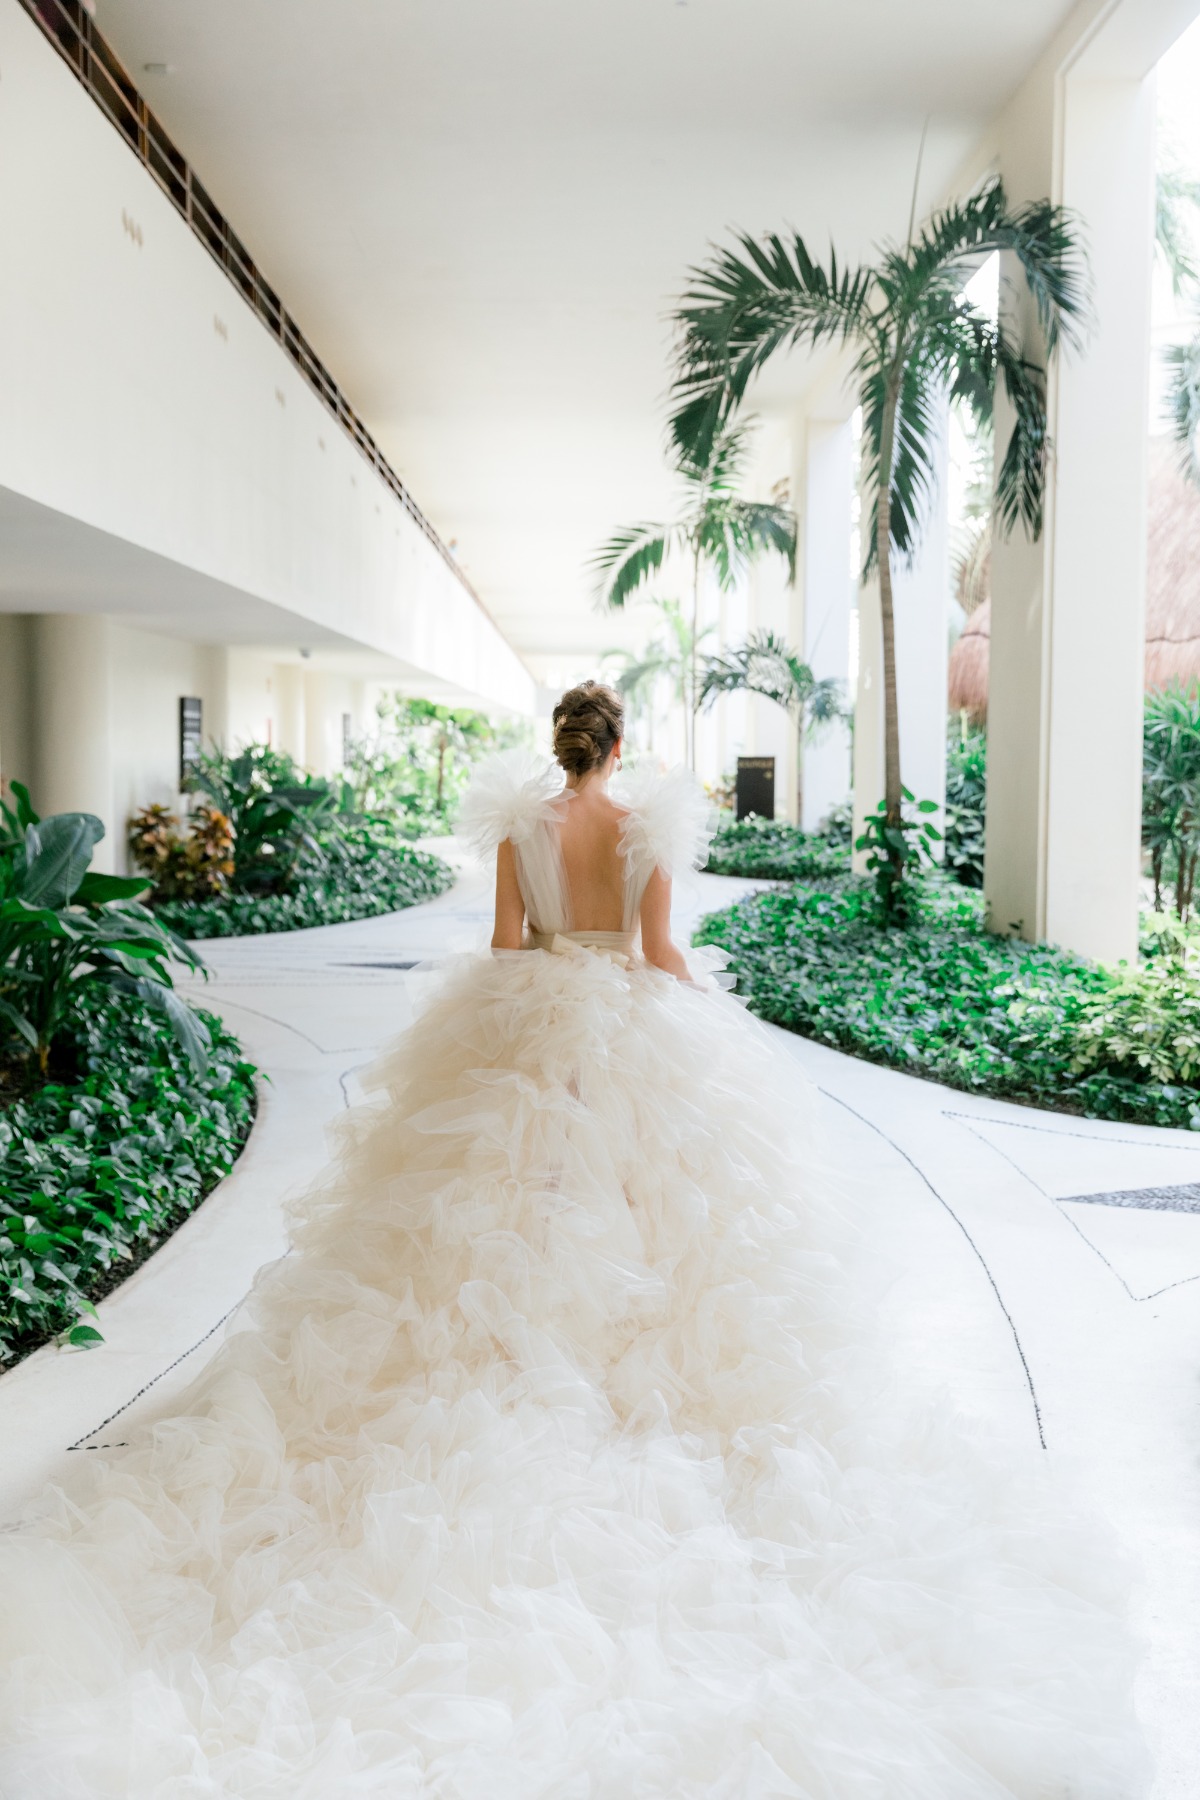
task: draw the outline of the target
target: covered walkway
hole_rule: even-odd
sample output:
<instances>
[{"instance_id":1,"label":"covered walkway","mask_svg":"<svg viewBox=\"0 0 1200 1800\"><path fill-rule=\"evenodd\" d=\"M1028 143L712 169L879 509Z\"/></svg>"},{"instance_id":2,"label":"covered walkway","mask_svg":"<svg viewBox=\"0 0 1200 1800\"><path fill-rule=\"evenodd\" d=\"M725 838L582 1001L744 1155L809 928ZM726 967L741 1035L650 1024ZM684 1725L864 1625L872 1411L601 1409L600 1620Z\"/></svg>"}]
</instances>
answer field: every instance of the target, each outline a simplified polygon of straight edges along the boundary
<instances>
[{"instance_id":1,"label":"covered walkway","mask_svg":"<svg viewBox=\"0 0 1200 1800\"><path fill-rule=\"evenodd\" d=\"M778 1031L779 1054L793 1057L829 1097L828 1120L866 1186L872 1236L890 1264L883 1315L900 1380L918 1391L945 1388L1010 1464L1047 1455L1107 1513L1126 1545L1139 1583L1135 1620L1147 1647L1141 1702L1160 1762L1154 1800L1193 1800L1200 1784L1200 1648L1192 1625L1200 1609L1200 1413L1194 1373L1200 1353L1200 1137L1078 1120L970 1097L863 1064ZM483 874L465 864L459 884L437 902L355 925L211 944L205 1003L225 1016L265 1073L259 1122L235 1171L182 1230L99 1309L105 1347L86 1353L40 1352L0 1380L0 1514L10 1519L46 1478L126 1437L130 1426L172 1404L207 1355L261 1263L285 1250L283 1210L324 1157L327 1124L358 1096L359 1074L411 1013L414 962L481 943L489 926L490 894ZM681 899L680 928L752 885L703 875Z\"/></svg>"}]
</instances>

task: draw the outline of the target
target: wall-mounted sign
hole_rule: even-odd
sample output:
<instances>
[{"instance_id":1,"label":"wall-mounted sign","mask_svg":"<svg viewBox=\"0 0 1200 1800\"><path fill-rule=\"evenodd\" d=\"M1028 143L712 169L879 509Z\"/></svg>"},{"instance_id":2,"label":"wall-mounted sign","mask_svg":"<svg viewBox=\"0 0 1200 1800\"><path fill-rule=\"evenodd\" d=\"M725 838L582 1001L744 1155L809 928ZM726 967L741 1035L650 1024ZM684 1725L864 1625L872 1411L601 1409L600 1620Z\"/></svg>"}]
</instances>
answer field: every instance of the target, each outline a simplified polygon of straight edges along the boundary
<instances>
[{"instance_id":1,"label":"wall-mounted sign","mask_svg":"<svg viewBox=\"0 0 1200 1800\"><path fill-rule=\"evenodd\" d=\"M771 756L741 756L737 761L735 797L737 819L741 820L752 814L771 820L775 815L775 758Z\"/></svg>"},{"instance_id":2,"label":"wall-mounted sign","mask_svg":"<svg viewBox=\"0 0 1200 1800\"><path fill-rule=\"evenodd\" d=\"M181 789L186 787L198 764L202 748L202 700L198 697L180 697L179 708L179 764Z\"/></svg>"}]
</instances>

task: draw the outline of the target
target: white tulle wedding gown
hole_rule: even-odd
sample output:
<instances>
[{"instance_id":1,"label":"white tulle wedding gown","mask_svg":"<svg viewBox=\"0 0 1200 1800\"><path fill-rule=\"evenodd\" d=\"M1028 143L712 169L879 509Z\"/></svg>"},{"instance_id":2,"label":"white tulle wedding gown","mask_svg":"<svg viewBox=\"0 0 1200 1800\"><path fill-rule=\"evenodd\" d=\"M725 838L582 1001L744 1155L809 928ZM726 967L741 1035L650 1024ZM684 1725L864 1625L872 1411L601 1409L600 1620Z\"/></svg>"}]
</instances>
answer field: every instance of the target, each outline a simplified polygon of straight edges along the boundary
<instances>
[{"instance_id":1,"label":"white tulle wedding gown","mask_svg":"<svg viewBox=\"0 0 1200 1800\"><path fill-rule=\"evenodd\" d=\"M1128 1702L1129 1662L1105 1573L1046 1496L1000 1482L947 1420L906 1420L842 1267L849 1229L841 1186L820 1166L815 1099L764 1030L700 971L690 987L639 961L634 925L648 875L694 860L699 828L694 790L676 777L631 794L623 838L626 931L573 934L557 834L564 802L554 772L508 757L483 772L466 811L477 843L513 842L535 948L455 959L422 1014L374 1069L375 1103L349 1117L334 1161L298 1211L294 1254L262 1272L234 1330L180 1407L0 1541L0 1792L9 1800L734 1800L1129 1800L1144 1790Z\"/></svg>"}]
</instances>

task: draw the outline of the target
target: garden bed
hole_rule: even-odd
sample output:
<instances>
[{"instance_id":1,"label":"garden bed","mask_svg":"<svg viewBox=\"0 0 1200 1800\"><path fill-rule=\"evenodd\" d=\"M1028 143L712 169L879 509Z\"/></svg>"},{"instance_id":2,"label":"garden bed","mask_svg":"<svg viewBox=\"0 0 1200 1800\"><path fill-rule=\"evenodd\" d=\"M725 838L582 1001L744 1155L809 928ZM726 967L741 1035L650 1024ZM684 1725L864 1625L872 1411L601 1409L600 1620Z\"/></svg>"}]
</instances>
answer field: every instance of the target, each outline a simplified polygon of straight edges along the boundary
<instances>
[{"instance_id":1,"label":"garden bed","mask_svg":"<svg viewBox=\"0 0 1200 1800\"><path fill-rule=\"evenodd\" d=\"M770 880L833 879L849 874L850 858L848 834L843 840L819 833L807 833L785 822L753 816L723 828L711 841L705 873Z\"/></svg>"},{"instance_id":2,"label":"garden bed","mask_svg":"<svg viewBox=\"0 0 1200 1800\"><path fill-rule=\"evenodd\" d=\"M965 1091L1106 1119L1200 1130L1200 980L1178 960L1164 956L1138 970L1107 970L1054 948L996 936L985 930L981 896L942 879L916 886L908 924L885 930L878 923L873 884L849 878L823 886L803 883L754 895L702 921L695 942L720 945L730 953L740 992L759 1017L836 1048Z\"/></svg>"},{"instance_id":3,"label":"garden bed","mask_svg":"<svg viewBox=\"0 0 1200 1800\"><path fill-rule=\"evenodd\" d=\"M371 828L363 827L340 834L327 851L328 860L321 868L301 870L285 892L228 892L206 899L159 901L153 907L156 918L186 939L197 940L293 930L347 922L397 911L434 898L447 890L455 879L453 870L441 859Z\"/></svg>"},{"instance_id":4,"label":"garden bed","mask_svg":"<svg viewBox=\"0 0 1200 1800\"><path fill-rule=\"evenodd\" d=\"M197 1074L163 1016L134 996L100 990L80 994L57 1048L49 1082L0 1103L0 1363L12 1363L61 1333L80 1346L98 1342L100 1333L81 1318L90 1305L119 1284L179 1226L232 1167L250 1131L256 1109L254 1070L218 1017L200 1013L212 1038L205 1073Z\"/></svg>"}]
</instances>

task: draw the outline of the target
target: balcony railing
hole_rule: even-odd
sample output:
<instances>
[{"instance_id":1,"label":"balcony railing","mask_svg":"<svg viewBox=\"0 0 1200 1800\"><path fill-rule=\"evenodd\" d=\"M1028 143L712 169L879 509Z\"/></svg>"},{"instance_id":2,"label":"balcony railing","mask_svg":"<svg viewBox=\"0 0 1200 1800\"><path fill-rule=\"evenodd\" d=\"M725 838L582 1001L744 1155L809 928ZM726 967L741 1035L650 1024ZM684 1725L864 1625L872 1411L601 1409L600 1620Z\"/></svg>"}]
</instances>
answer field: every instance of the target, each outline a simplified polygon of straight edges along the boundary
<instances>
[{"instance_id":1,"label":"balcony railing","mask_svg":"<svg viewBox=\"0 0 1200 1800\"><path fill-rule=\"evenodd\" d=\"M207 250L282 347L308 383L490 621L490 615L453 556L408 491L226 219L153 114L119 60L102 37L81 0L19 0L156 181Z\"/></svg>"}]
</instances>

